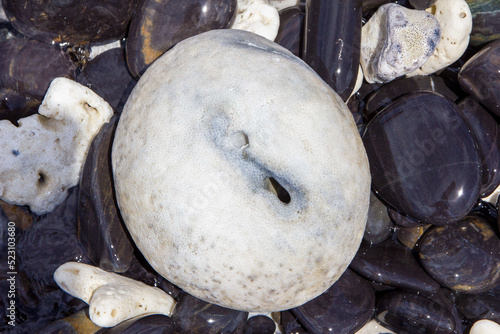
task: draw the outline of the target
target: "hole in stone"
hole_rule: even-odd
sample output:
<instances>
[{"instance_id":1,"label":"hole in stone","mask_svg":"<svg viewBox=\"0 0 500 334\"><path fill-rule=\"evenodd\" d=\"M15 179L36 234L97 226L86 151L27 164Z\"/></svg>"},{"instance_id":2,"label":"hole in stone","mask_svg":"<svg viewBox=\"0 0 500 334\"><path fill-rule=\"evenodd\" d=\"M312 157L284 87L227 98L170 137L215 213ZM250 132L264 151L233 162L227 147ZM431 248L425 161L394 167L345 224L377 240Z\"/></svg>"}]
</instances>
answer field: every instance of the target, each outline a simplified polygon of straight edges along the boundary
<instances>
[{"instance_id":1,"label":"hole in stone","mask_svg":"<svg viewBox=\"0 0 500 334\"><path fill-rule=\"evenodd\" d=\"M39 187L40 186L45 184L47 177L43 172L39 171L38 174L37 178L38 182Z\"/></svg>"},{"instance_id":2,"label":"hole in stone","mask_svg":"<svg viewBox=\"0 0 500 334\"><path fill-rule=\"evenodd\" d=\"M465 18L466 17L466 13L465 12L461 12L459 15L460 18Z\"/></svg>"},{"instance_id":3,"label":"hole in stone","mask_svg":"<svg viewBox=\"0 0 500 334\"><path fill-rule=\"evenodd\" d=\"M249 144L248 136L242 131L238 131L230 134L230 140L233 147L238 149L242 149L248 146Z\"/></svg>"},{"instance_id":4,"label":"hole in stone","mask_svg":"<svg viewBox=\"0 0 500 334\"><path fill-rule=\"evenodd\" d=\"M281 186L281 184L272 177L269 177L265 179L265 185L266 189L274 193L282 203L287 204L289 204L291 200L290 194L288 192L285 188Z\"/></svg>"}]
</instances>

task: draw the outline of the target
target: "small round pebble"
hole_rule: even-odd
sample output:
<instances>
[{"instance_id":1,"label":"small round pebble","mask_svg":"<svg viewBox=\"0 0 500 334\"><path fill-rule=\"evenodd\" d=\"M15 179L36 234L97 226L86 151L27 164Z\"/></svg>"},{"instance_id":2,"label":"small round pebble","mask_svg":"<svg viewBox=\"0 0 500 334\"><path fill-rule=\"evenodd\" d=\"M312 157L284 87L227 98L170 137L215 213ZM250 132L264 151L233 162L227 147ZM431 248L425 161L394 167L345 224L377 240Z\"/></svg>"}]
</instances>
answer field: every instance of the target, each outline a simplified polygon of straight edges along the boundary
<instances>
[{"instance_id":1,"label":"small round pebble","mask_svg":"<svg viewBox=\"0 0 500 334\"><path fill-rule=\"evenodd\" d=\"M469 334L500 334L500 326L498 323L488 320L480 320L476 322L475 322L471 329Z\"/></svg>"}]
</instances>

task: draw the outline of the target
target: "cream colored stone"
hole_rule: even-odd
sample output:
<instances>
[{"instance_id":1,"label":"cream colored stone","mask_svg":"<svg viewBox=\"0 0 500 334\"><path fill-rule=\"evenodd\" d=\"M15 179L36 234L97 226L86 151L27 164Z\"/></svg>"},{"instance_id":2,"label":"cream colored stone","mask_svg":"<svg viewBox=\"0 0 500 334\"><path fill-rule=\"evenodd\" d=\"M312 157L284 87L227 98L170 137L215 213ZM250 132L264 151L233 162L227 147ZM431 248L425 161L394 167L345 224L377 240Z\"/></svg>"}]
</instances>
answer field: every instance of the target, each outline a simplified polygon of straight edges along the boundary
<instances>
[{"instance_id":1,"label":"cream colored stone","mask_svg":"<svg viewBox=\"0 0 500 334\"><path fill-rule=\"evenodd\" d=\"M248 31L264 37L272 41L276 38L278 31L280 22L278 10L269 3L269 0L237 0L237 14L235 20L230 28Z\"/></svg>"},{"instance_id":2,"label":"cream colored stone","mask_svg":"<svg viewBox=\"0 0 500 334\"><path fill-rule=\"evenodd\" d=\"M54 274L54 279L61 289L75 297L80 299L89 304L89 311L90 319L97 325L103 327L112 327L125 320L138 316L150 314L162 314L170 316L175 305L175 300L162 290L114 273L107 272L97 267L81 263L67 262L59 267Z\"/></svg>"},{"instance_id":3,"label":"cream colored stone","mask_svg":"<svg viewBox=\"0 0 500 334\"><path fill-rule=\"evenodd\" d=\"M364 231L370 195L370 176L366 154L351 113L337 94L304 62L282 47L257 35L239 30L226 29L210 31L182 41L155 62L142 76L127 102L118 125L112 151L112 163L119 207L127 227L137 246L154 269L170 281L196 297L230 308L260 312L288 309L300 305L325 291L340 277L357 251ZM287 205L266 184L272 183L271 176L291 195Z\"/></svg>"},{"instance_id":4,"label":"cream colored stone","mask_svg":"<svg viewBox=\"0 0 500 334\"><path fill-rule=\"evenodd\" d=\"M90 61L97 57L99 55L109 50L116 48L120 48L121 47L121 43L120 39L109 43L96 45L92 45L90 51L88 59Z\"/></svg>"},{"instance_id":5,"label":"cream colored stone","mask_svg":"<svg viewBox=\"0 0 500 334\"><path fill-rule=\"evenodd\" d=\"M270 4L274 7L279 11L290 7L297 6L300 4L300 0L269 0Z\"/></svg>"},{"instance_id":6,"label":"cream colored stone","mask_svg":"<svg viewBox=\"0 0 500 334\"><path fill-rule=\"evenodd\" d=\"M440 38L440 25L434 16L424 11L409 9L397 4L390 3L381 6L363 27L362 32L360 54L360 61L366 82L377 83L387 82L411 72L426 62L433 52Z\"/></svg>"},{"instance_id":7,"label":"cream colored stone","mask_svg":"<svg viewBox=\"0 0 500 334\"><path fill-rule=\"evenodd\" d=\"M500 334L500 325L490 320L487 320L483 319L485 320L480 320L475 322L471 329L469 334Z\"/></svg>"},{"instance_id":8,"label":"cream colored stone","mask_svg":"<svg viewBox=\"0 0 500 334\"><path fill-rule=\"evenodd\" d=\"M29 205L32 211L38 214L42 214L51 211L66 198L68 189L78 183L81 170L89 146L92 139L104 123L108 122L113 113L112 109L109 104L91 90L71 80L64 78L56 78L52 82L39 109L39 113L19 120L17 127L7 120L0 121L0 157L0 197L8 202L19 205Z\"/></svg>"},{"instance_id":9,"label":"cream colored stone","mask_svg":"<svg viewBox=\"0 0 500 334\"><path fill-rule=\"evenodd\" d=\"M408 76L423 75L431 74L452 64L461 57L467 48L469 43L470 34L472 29L472 16L468 5L465 0L438 0L434 5L425 11L433 14L439 22L441 27L441 39L432 56L418 69L408 74Z\"/></svg>"}]
</instances>

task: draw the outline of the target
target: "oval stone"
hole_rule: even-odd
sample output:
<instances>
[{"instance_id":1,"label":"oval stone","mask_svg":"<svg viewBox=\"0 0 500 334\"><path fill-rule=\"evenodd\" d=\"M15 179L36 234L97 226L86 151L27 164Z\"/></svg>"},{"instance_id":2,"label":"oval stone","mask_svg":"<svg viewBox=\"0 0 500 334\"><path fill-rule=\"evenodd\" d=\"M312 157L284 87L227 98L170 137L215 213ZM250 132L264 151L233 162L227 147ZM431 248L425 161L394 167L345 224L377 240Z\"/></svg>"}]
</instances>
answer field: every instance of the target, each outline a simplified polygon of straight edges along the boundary
<instances>
[{"instance_id":1,"label":"oval stone","mask_svg":"<svg viewBox=\"0 0 500 334\"><path fill-rule=\"evenodd\" d=\"M419 257L423 266L435 280L452 290L468 293L479 293L490 289L500 283L500 240L486 221L478 217L468 217L456 223L443 226L436 226L426 231L419 243Z\"/></svg>"},{"instance_id":2,"label":"oval stone","mask_svg":"<svg viewBox=\"0 0 500 334\"><path fill-rule=\"evenodd\" d=\"M177 43L184 39L209 30L226 28L230 26L236 15L236 0L143 0L132 18L128 34L126 52L127 64L133 76L137 79L151 63Z\"/></svg>"},{"instance_id":3,"label":"oval stone","mask_svg":"<svg viewBox=\"0 0 500 334\"><path fill-rule=\"evenodd\" d=\"M12 0L3 0L3 7L12 25L23 34L33 39L46 43L67 43L80 45L92 42L101 42L118 39L124 36L136 5L136 0L109 1L93 0L24 1Z\"/></svg>"},{"instance_id":4,"label":"oval stone","mask_svg":"<svg viewBox=\"0 0 500 334\"><path fill-rule=\"evenodd\" d=\"M422 92L404 96L384 109L367 125L363 138L369 159L372 178L372 187L385 203L406 215L423 222L440 225L458 220L466 215L472 208L479 197L481 178L480 160L475 140L467 123L461 116L457 106L450 100L436 93Z\"/></svg>"}]
</instances>

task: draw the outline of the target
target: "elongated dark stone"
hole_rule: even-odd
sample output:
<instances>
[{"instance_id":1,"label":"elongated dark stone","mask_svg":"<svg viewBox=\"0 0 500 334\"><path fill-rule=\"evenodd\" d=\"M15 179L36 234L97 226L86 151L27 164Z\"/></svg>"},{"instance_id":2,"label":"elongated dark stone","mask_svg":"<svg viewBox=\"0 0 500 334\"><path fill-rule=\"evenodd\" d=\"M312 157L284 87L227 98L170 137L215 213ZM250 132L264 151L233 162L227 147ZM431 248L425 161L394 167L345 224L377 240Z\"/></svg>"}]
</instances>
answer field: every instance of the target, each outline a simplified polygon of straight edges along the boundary
<instances>
[{"instance_id":1,"label":"elongated dark stone","mask_svg":"<svg viewBox=\"0 0 500 334\"><path fill-rule=\"evenodd\" d=\"M112 140L118 119L115 115L101 130L92 141L82 172L80 180L80 189L78 207L78 238L86 253L96 265L107 271L124 272L129 268L134 251L126 233L117 207L113 186L110 156Z\"/></svg>"},{"instance_id":2,"label":"elongated dark stone","mask_svg":"<svg viewBox=\"0 0 500 334\"><path fill-rule=\"evenodd\" d=\"M478 150L480 154L482 165L482 175L481 198L490 195L500 184L500 129L496 121L491 114L472 98L467 97L458 104L459 109L473 130L478 144Z\"/></svg>"},{"instance_id":3,"label":"elongated dark stone","mask_svg":"<svg viewBox=\"0 0 500 334\"><path fill-rule=\"evenodd\" d=\"M167 316L163 315L150 315L145 317L133 318L125 321L111 328L104 328L95 333L98 334L135 334L139 333L150 334L174 334L174 328L172 319Z\"/></svg>"},{"instance_id":4,"label":"elongated dark stone","mask_svg":"<svg viewBox=\"0 0 500 334\"><path fill-rule=\"evenodd\" d=\"M297 56L301 58L302 50L302 43L305 15L297 5L293 7L285 8L279 12L280 18L280 24L277 36L274 41L287 49Z\"/></svg>"},{"instance_id":5,"label":"elongated dark stone","mask_svg":"<svg viewBox=\"0 0 500 334\"><path fill-rule=\"evenodd\" d=\"M33 1L29 0L3 0L3 6L11 23L18 31L31 38L46 43L66 43L81 45L91 42L102 42L120 38L124 36L136 4L136 0L107 1L95 0L58 0L54 1L48 0Z\"/></svg>"},{"instance_id":6,"label":"elongated dark stone","mask_svg":"<svg viewBox=\"0 0 500 334\"><path fill-rule=\"evenodd\" d=\"M410 217L408 217L390 208L388 208L388 214L392 221L397 225L404 227L418 227L426 225L427 224L418 221Z\"/></svg>"},{"instance_id":7,"label":"elongated dark stone","mask_svg":"<svg viewBox=\"0 0 500 334\"><path fill-rule=\"evenodd\" d=\"M351 269L367 279L380 283L404 289L408 289L430 295L434 294L440 288L439 284L435 281L421 268L410 249L399 245L390 240L385 242L371 246L363 241L358 252L350 265Z\"/></svg>"},{"instance_id":8,"label":"elongated dark stone","mask_svg":"<svg viewBox=\"0 0 500 334\"><path fill-rule=\"evenodd\" d=\"M372 120L367 126L362 139L369 158L373 189L383 201L398 211L417 220L427 223L438 225L446 224L461 219L472 209L479 197L481 182L481 164L475 140L468 124L460 114L457 105L440 94L428 92L407 94L388 106L376 116Z\"/></svg>"},{"instance_id":9,"label":"elongated dark stone","mask_svg":"<svg viewBox=\"0 0 500 334\"><path fill-rule=\"evenodd\" d=\"M305 62L311 66L340 96L344 101L348 99L355 85L359 67L361 32L361 21L362 17L361 0L332 1L328 0L307 0L306 5L306 16L304 32L304 43L302 56Z\"/></svg>"},{"instance_id":10,"label":"elongated dark stone","mask_svg":"<svg viewBox=\"0 0 500 334\"><path fill-rule=\"evenodd\" d=\"M477 217L469 217L453 224L442 226L436 226L426 231L419 243L419 257L423 266L435 280L452 290L468 293L477 293L489 290L500 283L500 240L494 231L484 219Z\"/></svg>"},{"instance_id":11,"label":"elongated dark stone","mask_svg":"<svg viewBox=\"0 0 500 334\"><path fill-rule=\"evenodd\" d=\"M208 334L229 333L242 333L248 316L248 312L239 311L226 308L205 302L190 295L184 293L178 302L172 316L176 333Z\"/></svg>"},{"instance_id":12,"label":"elongated dark stone","mask_svg":"<svg viewBox=\"0 0 500 334\"><path fill-rule=\"evenodd\" d=\"M458 78L461 88L466 92L475 98L492 112L500 117L500 74L498 70L500 66L500 40L496 40L483 47L477 54L466 62L459 72Z\"/></svg>"},{"instance_id":13,"label":"elongated dark stone","mask_svg":"<svg viewBox=\"0 0 500 334\"><path fill-rule=\"evenodd\" d=\"M344 273L327 291L314 299L296 308L292 309L292 313L296 315L299 320L309 332L314 334L329 333L346 334L353 333L359 329L371 319L375 304L375 295L369 283L348 269Z\"/></svg>"},{"instance_id":14,"label":"elongated dark stone","mask_svg":"<svg viewBox=\"0 0 500 334\"><path fill-rule=\"evenodd\" d=\"M426 333L443 334L450 334L455 333L455 320L452 315L443 305L424 296L409 292L398 291L389 293L381 297L377 302L375 319L385 327L397 333L428 334Z\"/></svg>"},{"instance_id":15,"label":"elongated dark stone","mask_svg":"<svg viewBox=\"0 0 500 334\"><path fill-rule=\"evenodd\" d=\"M21 38L13 38L0 42L0 87L9 88L16 91L36 98L42 100L49 85L52 80L57 77L65 77L71 79L75 79L76 66L71 60L69 55L60 50L58 47L33 40L28 40Z\"/></svg>"},{"instance_id":16,"label":"elongated dark stone","mask_svg":"<svg viewBox=\"0 0 500 334\"><path fill-rule=\"evenodd\" d=\"M236 16L236 0L139 0L138 8L131 22L126 47L126 58L129 69L134 77L138 78L152 62L177 43L184 39L210 30L228 28Z\"/></svg>"}]
</instances>

